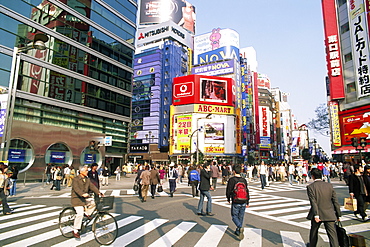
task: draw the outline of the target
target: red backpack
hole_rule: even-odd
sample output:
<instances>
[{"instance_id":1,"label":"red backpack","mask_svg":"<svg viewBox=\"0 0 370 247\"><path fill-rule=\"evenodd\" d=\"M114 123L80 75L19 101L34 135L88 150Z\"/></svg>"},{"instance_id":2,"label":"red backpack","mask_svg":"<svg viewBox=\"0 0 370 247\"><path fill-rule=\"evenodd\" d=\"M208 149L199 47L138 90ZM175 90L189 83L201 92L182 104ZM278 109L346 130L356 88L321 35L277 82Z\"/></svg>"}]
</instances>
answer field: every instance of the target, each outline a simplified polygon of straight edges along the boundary
<instances>
[{"instance_id":1,"label":"red backpack","mask_svg":"<svg viewBox=\"0 0 370 247\"><path fill-rule=\"evenodd\" d=\"M244 203L248 201L249 197L246 186L246 184L242 182L237 182L234 187L233 194L234 192L233 202L242 203Z\"/></svg>"}]
</instances>

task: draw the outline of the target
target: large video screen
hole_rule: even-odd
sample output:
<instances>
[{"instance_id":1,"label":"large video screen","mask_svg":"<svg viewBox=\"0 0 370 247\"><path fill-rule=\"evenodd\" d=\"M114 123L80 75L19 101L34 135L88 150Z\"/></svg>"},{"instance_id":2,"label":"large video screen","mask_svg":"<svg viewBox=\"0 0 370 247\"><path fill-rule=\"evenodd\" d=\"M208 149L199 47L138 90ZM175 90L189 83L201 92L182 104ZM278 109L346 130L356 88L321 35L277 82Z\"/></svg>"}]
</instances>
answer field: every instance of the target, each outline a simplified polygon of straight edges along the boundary
<instances>
[{"instance_id":1,"label":"large video screen","mask_svg":"<svg viewBox=\"0 0 370 247\"><path fill-rule=\"evenodd\" d=\"M224 143L224 123L205 123L205 137L204 142L207 143Z\"/></svg>"},{"instance_id":2,"label":"large video screen","mask_svg":"<svg viewBox=\"0 0 370 247\"><path fill-rule=\"evenodd\" d=\"M201 79L200 82L200 101L207 102L215 102L222 103L227 102L227 81L222 80L206 79Z\"/></svg>"}]
</instances>

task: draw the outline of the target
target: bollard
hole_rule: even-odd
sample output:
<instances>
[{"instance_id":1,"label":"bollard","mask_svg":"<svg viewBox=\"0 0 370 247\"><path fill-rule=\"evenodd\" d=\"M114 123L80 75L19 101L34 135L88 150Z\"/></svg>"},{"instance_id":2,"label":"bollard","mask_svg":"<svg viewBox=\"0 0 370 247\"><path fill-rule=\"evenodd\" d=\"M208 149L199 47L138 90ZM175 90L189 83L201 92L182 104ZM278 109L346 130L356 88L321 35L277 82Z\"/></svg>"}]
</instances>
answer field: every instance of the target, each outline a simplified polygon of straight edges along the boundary
<instances>
[{"instance_id":1,"label":"bollard","mask_svg":"<svg viewBox=\"0 0 370 247\"><path fill-rule=\"evenodd\" d=\"M350 241L350 246L355 247L366 247L365 238L363 236L355 234L348 234Z\"/></svg>"}]
</instances>

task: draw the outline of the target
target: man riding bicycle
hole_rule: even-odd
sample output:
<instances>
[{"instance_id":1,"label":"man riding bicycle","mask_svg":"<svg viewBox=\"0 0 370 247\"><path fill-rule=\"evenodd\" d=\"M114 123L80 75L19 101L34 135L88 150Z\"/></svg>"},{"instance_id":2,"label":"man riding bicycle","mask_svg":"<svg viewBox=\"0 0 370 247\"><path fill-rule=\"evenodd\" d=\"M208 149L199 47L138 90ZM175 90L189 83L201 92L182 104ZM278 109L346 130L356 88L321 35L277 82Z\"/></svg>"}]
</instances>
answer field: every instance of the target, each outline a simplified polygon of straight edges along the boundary
<instances>
[{"instance_id":1,"label":"man riding bicycle","mask_svg":"<svg viewBox=\"0 0 370 247\"><path fill-rule=\"evenodd\" d=\"M97 195L103 196L103 195L90 180L87 176L88 172L88 166L81 166L79 169L79 175L73 179L72 184L71 199L71 203L74 208L76 212L76 216L74 222L73 236L79 239L80 237L79 231L81 227L84 214L88 217L92 214L95 209L95 205L94 201L90 197L89 192L93 192Z\"/></svg>"}]
</instances>

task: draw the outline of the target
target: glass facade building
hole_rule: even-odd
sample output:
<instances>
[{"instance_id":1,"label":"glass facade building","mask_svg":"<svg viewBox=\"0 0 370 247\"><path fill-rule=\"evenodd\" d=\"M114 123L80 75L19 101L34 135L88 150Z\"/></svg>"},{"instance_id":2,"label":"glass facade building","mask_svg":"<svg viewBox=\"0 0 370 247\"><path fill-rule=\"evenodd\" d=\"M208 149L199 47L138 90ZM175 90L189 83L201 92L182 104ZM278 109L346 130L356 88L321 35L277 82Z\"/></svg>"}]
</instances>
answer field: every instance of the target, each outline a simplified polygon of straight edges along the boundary
<instances>
[{"instance_id":1,"label":"glass facade building","mask_svg":"<svg viewBox=\"0 0 370 247\"><path fill-rule=\"evenodd\" d=\"M126 157L129 137L128 129L131 118L131 107L134 46L136 27L137 0L16 0L10 1L0 0L0 86L8 87L11 70L13 48L26 46L31 43L36 34L43 33L50 39L46 42L47 50L30 50L19 55L21 59L17 81L17 89L9 152L9 161L36 178L41 167L48 163L71 164L76 166L93 162L110 165L112 169L124 162ZM93 140L102 144L106 137L112 137L112 143L91 151L88 143ZM2 117L4 118L4 107L6 99L2 99Z\"/></svg>"}]
</instances>

